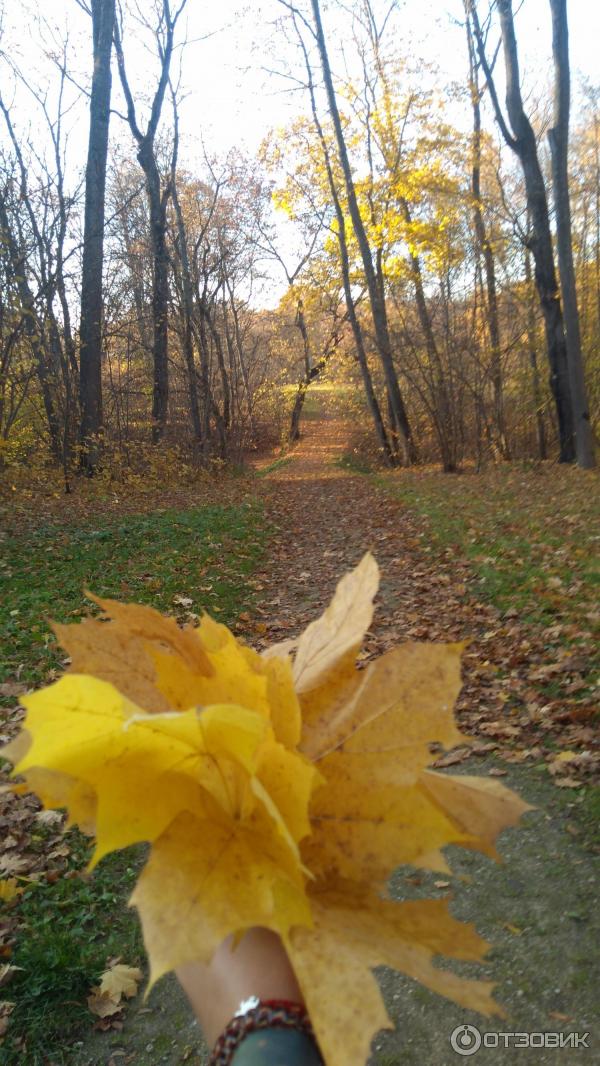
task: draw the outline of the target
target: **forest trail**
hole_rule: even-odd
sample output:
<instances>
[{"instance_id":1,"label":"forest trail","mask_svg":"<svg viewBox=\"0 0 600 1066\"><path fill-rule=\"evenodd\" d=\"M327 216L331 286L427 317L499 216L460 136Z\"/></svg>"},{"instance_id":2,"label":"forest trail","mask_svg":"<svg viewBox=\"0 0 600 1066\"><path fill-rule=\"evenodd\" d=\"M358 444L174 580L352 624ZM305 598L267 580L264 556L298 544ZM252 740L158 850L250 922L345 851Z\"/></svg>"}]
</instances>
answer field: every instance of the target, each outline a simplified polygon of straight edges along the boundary
<instances>
[{"instance_id":1,"label":"forest trail","mask_svg":"<svg viewBox=\"0 0 600 1066\"><path fill-rule=\"evenodd\" d=\"M320 408L317 417L304 422L302 438L281 465L272 470L263 462L262 494L268 518L274 527L266 567L256 575L258 600L255 611L262 640L248 639L262 647L297 634L327 606L340 577L359 562L366 550L374 553L382 575L372 626L363 645L363 661L404 640L470 641L464 655L464 685L459 706L468 719L462 723L471 731L486 720L496 720L504 701L493 656L500 660L506 650L497 645L492 653L485 636L497 628L498 610L468 595L469 565L452 550L434 551L422 519L408 510L398 498L380 489L374 480L354 472L345 465L353 424Z\"/></svg>"},{"instance_id":2,"label":"forest trail","mask_svg":"<svg viewBox=\"0 0 600 1066\"><path fill-rule=\"evenodd\" d=\"M319 417L303 422L302 438L281 465L268 472L262 482L262 494L273 529L267 566L256 576L261 585L256 613L266 621L265 645L296 634L326 606L340 577L358 563L365 551L372 551L383 574L373 624L365 645L366 658L403 639L460 639L466 622L454 614L462 589L462 573L457 567L454 591L449 578L440 572L439 560L428 558L423 530L397 500L379 490L371 480L343 466L352 429L352 423L320 410ZM440 585L449 608L444 617L440 612Z\"/></svg>"},{"instance_id":3,"label":"forest trail","mask_svg":"<svg viewBox=\"0 0 600 1066\"><path fill-rule=\"evenodd\" d=\"M455 848L447 849L454 876L443 882L435 875L401 867L392 878L391 893L399 898L454 897L452 911L457 918L472 922L494 946L483 968L454 964L455 971L497 981L496 998L508 1011L508 1020L486 1019L442 999L401 975L385 970L380 973L381 988L396 1029L376 1037L370 1066L450 1066L463 1060L449 1046L452 1030L468 1022L485 1033L510 1032L589 1033L589 1049L519 1049L501 1046L483 1048L474 1061L486 1066L562 1066L600 1061L600 1021L596 991L600 981L596 944L600 936L598 903L599 858L580 843L569 797L521 759L515 727L504 726L502 687L485 635L498 627L498 611L468 595L469 566L452 552L433 552L420 520L369 479L341 466L352 425L326 413L304 423L302 439L282 462L257 464L262 498L273 529L268 560L251 584L258 598L243 632L251 644L263 646L295 635L325 607L340 577L371 549L383 573L374 621L365 643L365 659L403 640L471 640L464 656L464 685L458 708L462 727L476 737L475 748L456 759L451 772L499 776L538 809L526 815L521 827L504 833L500 841L501 865L481 855ZM78 1066L155 1066L159 1064L206 1063L207 1053L188 1005L172 976L161 981L145 1005L139 998L126 1012L123 1032L90 1033L70 1060ZM496 659L507 653L501 642L494 644ZM517 639L511 627L506 642Z\"/></svg>"}]
</instances>

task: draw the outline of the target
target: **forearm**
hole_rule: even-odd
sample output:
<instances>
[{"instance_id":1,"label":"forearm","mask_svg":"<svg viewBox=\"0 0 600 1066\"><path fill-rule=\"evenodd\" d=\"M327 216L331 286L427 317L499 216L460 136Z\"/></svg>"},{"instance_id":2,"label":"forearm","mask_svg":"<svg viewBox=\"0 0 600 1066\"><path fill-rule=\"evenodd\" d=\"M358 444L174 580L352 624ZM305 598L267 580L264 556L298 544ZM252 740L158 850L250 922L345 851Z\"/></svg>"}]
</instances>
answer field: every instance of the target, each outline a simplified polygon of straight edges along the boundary
<instances>
[{"instance_id":1,"label":"forearm","mask_svg":"<svg viewBox=\"0 0 600 1066\"><path fill-rule=\"evenodd\" d=\"M287 1000L303 1004L303 997L280 939L277 935L263 928L254 928L245 933L236 948L232 950L233 937L228 938L217 950L209 965L191 963L177 969L177 976L189 999L199 1021L208 1044L212 1047L243 1001L253 997L263 1000Z\"/></svg>"}]
</instances>

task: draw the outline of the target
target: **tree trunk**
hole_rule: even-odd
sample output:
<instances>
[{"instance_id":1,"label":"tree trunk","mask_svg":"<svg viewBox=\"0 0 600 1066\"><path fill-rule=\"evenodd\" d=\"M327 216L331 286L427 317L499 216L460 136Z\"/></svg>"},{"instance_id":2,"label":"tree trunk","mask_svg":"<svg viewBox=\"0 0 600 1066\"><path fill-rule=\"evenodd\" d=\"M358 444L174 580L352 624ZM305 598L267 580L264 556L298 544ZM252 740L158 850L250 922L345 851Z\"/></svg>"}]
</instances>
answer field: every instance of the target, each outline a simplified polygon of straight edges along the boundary
<instances>
[{"instance_id":1,"label":"tree trunk","mask_svg":"<svg viewBox=\"0 0 600 1066\"><path fill-rule=\"evenodd\" d=\"M532 373L532 384L533 398L536 420L536 427L538 451L538 455L541 460L547 460L547 450L546 435L537 358L536 327L534 306L533 302L534 298L532 284L530 254L529 250L525 248L525 274L527 290L527 334L530 365Z\"/></svg>"},{"instance_id":2,"label":"tree trunk","mask_svg":"<svg viewBox=\"0 0 600 1066\"><path fill-rule=\"evenodd\" d=\"M550 0L552 16L554 65L555 71L554 126L549 130L556 215L558 261L565 320L569 376L578 466L589 469L595 466L593 441L585 382L573 255L568 168L569 119L570 107L570 73L566 0Z\"/></svg>"},{"instance_id":3,"label":"tree trunk","mask_svg":"<svg viewBox=\"0 0 600 1066\"><path fill-rule=\"evenodd\" d=\"M206 306L203 312L205 316L214 344L217 355L217 362L221 381L223 413L222 414L222 420L225 430L231 429L231 402L230 385L224 358L222 341L217 328L210 311Z\"/></svg>"},{"instance_id":4,"label":"tree trunk","mask_svg":"<svg viewBox=\"0 0 600 1066\"><path fill-rule=\"evenodd\" d=\"M205 316L202 309L205 295L198 292L196 296L196 305L198 313L191 322L196 336L200 357L200 364L201 397L202 407L201 412L203 447L205 455L209 454L211 438L211 429L210 418L213 405L211 387L211 381L208 338L206 328Z\"/></svg>"},{"instance_id":5,"label":"tree trunk","mask_svg":"<svg viewBox=\"0 0 600 1066\"><path fill-rule=\"evenodd\" d=\"M335 93L318 0L311 0L317 42L330 112L333 123L340 160L344 176L348 206L363 265L373 320L377 348L384 372L393 420L393 426L399 437L405 463L412 463L416 458L416 451L393 360L384 293L378 283L366 231L361 217Z\"/></svg>"},{"instance_id":6,"label":"tree trunk","mask_svg":"<svg viewBox=\"0 0 600 1066\"><path fill-rule=\"evenodd\" d=\"M167 420L169 388L168 361L168 300L169 296L168 277L169 265L166 236L166 211L170 190L170 181L162 192L159 171L155 159L153 145L145 141L138 152L138 160L146 178L146 186L149 208L150 233L152 256L152 313L153 339L152 343L153 373L152 442L159 443L163 438Z\"/></svg>"},{"instance_id":7,"label":"tree trunk","mask_svg":"<svg viewBox=\"0 0 600 1066\"><path fill-rule=\"evenodd\" d=\"M483 39L473 0L469 0L477 42L478 50L490 92L498 124L507 143L520 160L525 182L527 205L533 231L529 243L535 265L535 280L545 325L546 343L550 372L550 384L556 407L560 448L559 462L572 462L575 458L574 429L566 345L562 311L555 269L546 190L538 155L534 131L524 109L520 86L520 75L512 6L512 0L497 0L502 35L507 85L506 100L509 119L513 134L509 131L501 111L491 71L485 55Z\"/></svg>"},{"instance_id":8,"label":"tree trunk","mask_svg":"<svg viewBox=\"0 0 600 1066\"><path fill-rule=\"evenodd\" d=\"M291 418L289 440L293 442L300 438L300 420L307 392L311 383L317 379L337 350L341 337L341 323L336 323L323 352L319 359L309 368L303 380L299 382ZM304 331L306 328L302 318Z\"/></svg>"},{"instance_id":9,"label":"tree trunk","mask_svg":"<svg viewBox=\"0 0 600 1066\"><path fill-rule=\"evenodd\" d=\"M171 192L176 221L177 233L177 248L181 265L181 288L183 299L183 314L184 320L183 343L183 352L186 364L190 405L190 412L194 437L198 444L202 444L202 426L201 422L194 351L194 342L192 325L193 309L193 291L184 220L177 192L176 181L173 179Z\"/></svg>"},{"instance_id":10,"label":"tree trunk","mask_svg":"<svg viewBox=\"0 0 600 1066\"><path fill-rule=\"evenodd\" d=\"M101 358L102 354L103 260L106 173L109 129L111 89L111 54L116 0L91 0L93 35L93 71L90 106L90 123L86 178L85 209L81 290L80 353L79 381L81 410L80 437L82 447L81 464L87 474L92 475L96 469L99 453L99 440L102 430L102 399Z\"/></svg>"},{"instance_id":11,"label":"tree trunk","mask_svg":"<svg viewBox=\"0 0 600 1066\"><path fill-rule=\"evenodd\" d=\"M311 368L310 353L310 348L304 316L303 303L301 299L297 302L297 308L295 320L295 324L301 335L303 343L303 353L305 369L305 375L308 380Z\"/></svg>"},{"instance_id":12,"label":"tree trunk","mask_svg":"<svg viewBox=\"0 0 600 1066\"><path fill-rule=\"evenodd\" d=\"M250 433L253 438L255 433L251 387L245 358L243 341L239 321L238 310L235 302L234 291L227 277L225 277L225 282L228 294L234 326L234 334L238 361L244 387Z\"/></svg>"},{"instance_id":13,"label":"tree trunk","mask_svg":"<svg viewBox=\"0 0 600 1066\"><path fill-rule=\"evenodd\" d=\"M501 455L505 460L510 460L510 451L507 438L504 411L503 384L500 332L494 255L486 229L483 215L481 189L481 150L482 136L481 113L481 95L470 21L466 19L469 59L469 77L473 116L473 141L471 181L476 253L483 258L486 289L486 315L490 344L494 418L498 447Z\"/></svg>"},{"instance_id":14,"label":"tree trunk","mask_svg":"<svg viewBox=\"0 0 600 1066\"><path fill-rule=\"evenodd\" d=\"M300 421L308 387L310 383L310 378L308 377L299 383L292 412L290 423L289 442L296 442L300 437Z\"/></svg>"},{"instance_id":15,"label":"tree trunk","mask_svg":"<svg viewBox=\"0 0 600 1066\"><path fill-rule=\"evenodd\" d=\"M297 309L294 323L301 335L303 346L303 354L305 371L304 378L300 380L291 417L289 436L290 442L297 442L300 437L300 421L307 390L312 379L311 374L310 344L305 320L302 299L297 302Z\"/></svg>"},{"instance_id":16,"label":"tree trunk","mask_svg":"<svg viewBox=\"0 0 600 1066\"><path fill-rule=\"evenodd\" d=\"M443 470L449 473L456 472L458 464L458 451L453 412L444 373L444 368L440 357L426 300L419 257L413 251L409 251L409 263L414 289L418 316L433 374L432 390L433 405L436 412L435 427L437 433ZM399 203L406 222L410 226L412 219L408 202L399 196Z\"/></svg>"},{"instance_id":17,"label":"tree trunk","mask_svg":"<svg viewBox=\"0 0 600 1066\"><path fill-rule=\"evenodd\" d=\"M169 76L176 24L185 7L187 0L182 0L173 14L170 8L170 0L163 0L159 6L156 38L161 64L159 80L152 101L150 115L145 134L138 124L135 104L127 76L119 20L115 20L114 40L120 78L127 107L127 120L138 147L137 157L145 176L150 215L150 230L153 264L152 308L153 322L153 376L152 443L158 443L162 440L167 421L169 384L168 363L168 271L169 265L166 236L166 214L172 181L171 177L161 190L161 179L156 157L155 142Z\"/></svg>"}]
</instances>

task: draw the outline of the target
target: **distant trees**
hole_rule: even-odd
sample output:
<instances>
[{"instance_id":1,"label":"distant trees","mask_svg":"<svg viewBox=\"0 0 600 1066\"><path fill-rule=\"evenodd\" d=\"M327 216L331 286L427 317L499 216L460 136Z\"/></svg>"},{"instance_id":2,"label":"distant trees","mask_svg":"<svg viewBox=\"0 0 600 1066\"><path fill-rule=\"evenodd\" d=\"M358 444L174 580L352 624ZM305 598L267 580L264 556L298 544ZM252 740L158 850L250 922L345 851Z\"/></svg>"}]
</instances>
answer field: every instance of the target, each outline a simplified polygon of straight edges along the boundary
<instances>
[{"instance_id":1,"label":"distant trees","mask_svg":"<svg viewBox=\"0 0 600 1066\"><path fill-rule=\"evenodd\" d=\"M383 398L387 425L373 419L381 454L385 457L385 433L402 440L390 395L390 374L396 378L411 435L422 437L423 414L429 422L444 470L455 470L469 451L481 463L486 454L497 460L511 458L517 420L527 417L536 428L538 454L547 454L550 422L556 424L561 462L577 460L588 465L578 448L586 435L591 445L591 423L586 403L582 360L570 355L563 317L569 278L561 298L554 262L554 244L541 148L523 103L513 11L509 0L495 4L500 20L508 84L506 118L497 96L493 61L487 55L491 22L481 25L475 0L464 0L468 52L468 94L473 130L471 138L448 125L434 89L425 89L398 46L398 6L366 0L329 5L328 16L349 31L343 59L348 75L335 79L319 0L280 1L299 46L316 137L310 140L296 121L287 155L284 201L304 216L312 203L323 212L323 236L312 257L331 253L330 231L338 244L338 284L349 294L358 329L352 327L355 358L363 351L369 377L363 380L369 410L374 414L368 386L376 352L384 374L373 377L375 411ZM528 280L523 275L523 242L529 247L545 337L554 415L539 374L537 313L532 319ZM483 100L489 100L505 141L521 166L524 188L493 149L484 126ZM563 117L568 60L563 43L555 99ZM553 184L559 241L561 180L555 166ZM561 15L554 27L564 24L565 2L551 0ZM556 111L555 129L565 126ZM301 81L295 69L288 75Z\"/></svg>"},{"instance_id":2,"label":"distant trees","mask_svg":"<svg viewBox=\"0 0 600 1066\"><path fill-rule=\"evenodd\" d=\"M406 463L416 460L416 452L410 424L401 392L392 353L383 280L375 265L366 227L360 210L346 142L336 96L321 15L319 0L311 0L315 37L321 64L328 105L344 180L348 209L354 233L360 252L368 294L377 348L384 372L391 422L391 438L396 442L396 452L400 448Z\"/></svg>"},{"instance_id":3,"label":"distant trees","mask_svg":"<svg viewBox=\"0 0 600 1066\"><path fill-rule=\"evenodd\" d=\"M545 325L547 354L551 372L550 380L557 413L560 447L560 462L570 462L577 455L581 466L594 465L582 362L574 276L571 258L567 161L569 110L569 69L566 0L551 0L555 70L555 125L550 132L553 162L554 189L557 212L559 256L561 266L562 298L568 312L568 330L565 336L563 309L556 276L547 194L534 131L524 107L521 90L518 51L511 0L497 0L503 47L507 88L506 99L508 123L499 102L491 66L486 55L485 43L475 0L470 0L468 6L478 50L498 124L506 143L519 159L523 172L531 230L529 243L535 264L535 278Z\"/></svg>"},{"instance_id":4,"label":"distant trees","mask_svg":"<svg viewBox=\"0 0 600 1066\"><path fill-rule=\"evenodd\" d=\"M18 401L19 418L24 419L32 405L42 408L45 416L42 429L53 457L63 468L67 492L69 488L69 466L73 451L76 419L74 383L77 379L76 345L71 322L71 315L68 237L75 206L66 189L64 166L65 139L64 130L66 70L63 55L55 55L58 89L52 102L17 67L13 71L14 78L33 103L32 111L48 141L42 147L16 124L12 109L0 95L0 107L8 140L0 164L0 227L9 283L8 294L12 313L20 316L18 335L28 346L33 375L27 378L28 388ZM9 346L13 356L22 355L21 343ZM38 389L32 390L32 378L37 381ZM13 419L10 429L15 430L18 423ZM1 382L0 392L7 383Z\"/></svg>"},{"instance_id":5,"label":"distant trees","mask_svg":"<svg viewBox=\"0 0 600 1066\"><path fill-rule=\"evenodd\" d=\"M94 62L82 95L69 42L40 17L44 72L22 71L4 49L0 122L5 132L0 165L0 465L45 456L62 469L69 490L76 470L108 476L122 464L151 462L175 446L203 464L241 458L250 447L301 433L304 402L314 384L333 374L350 385L363 443L385 464L438 461L444 470L533 456L592 465L594 432L600 401L600 89L586 85L586 120L571 119L566 0L548 0L553 20L554 112L548 139L521 86L515 19L511 0L498 0L484 20L474 0L464 0L465 86L452 88L453 113L464 108L456 129L435 76L403 51L399 4L380 0L279 0L287 45L297 46L287 74L304 93L305 104L282 136L273 134L256 160L234 151L191 164L186 148L183 74L172 71L185 0L156 0L147 14L134 4L103 0L77 0L83 27L88 27ZM90 117L86 172L69 151L66 117L85 112ZM260 308L275 263L284 268L289 288L278 308ZM507 105L498 100L492 35L498 19L507 77ZM154 76L140 74L134 31L156 57ZM272 206L287 214L298 252L281 242ZM131 149L108 134L111 129L129 129ZM507 149L489 134L494 116ZM344 29L344 64L335 41L340 27Z\"/></svg>"},{"instance_id":6,"label":"distant trees","mask_svg":"<svg viewBox=\"0 0 600 1066\"><path fill-rule=\"evenodd\" d=\"M145 176L149 210L149 228L152 251L152 294L153 360L152 439L155 444L162 439L167 421L169 381L168 346L168 261L166 245L166 212L171 190L170 175L161 176L156 154L156 138L169 79L176 26L188 0L182 0L172 12L169 0L163 0L155 29L156 46L159 59L159 74L145 130L141 128L135 102L128 78L123 47L122 29L118 19L115 23L114 39L120 79L127 106L127 119L137 145L137 158Z\"/></svg>"}]
</instances>

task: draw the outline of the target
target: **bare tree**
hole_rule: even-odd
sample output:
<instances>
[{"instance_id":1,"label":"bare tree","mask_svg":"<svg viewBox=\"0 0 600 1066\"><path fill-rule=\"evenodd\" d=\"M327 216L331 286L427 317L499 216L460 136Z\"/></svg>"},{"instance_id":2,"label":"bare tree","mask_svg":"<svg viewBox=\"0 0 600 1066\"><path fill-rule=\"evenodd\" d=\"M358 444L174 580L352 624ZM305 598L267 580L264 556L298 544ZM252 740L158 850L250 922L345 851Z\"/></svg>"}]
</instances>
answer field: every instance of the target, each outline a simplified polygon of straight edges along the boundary
<instances>
[{"instance_id":1,"label":"bare tree","mask_svg":"<svg viewBox=\"0 0 600 1066\"><path fill-rule=\"evenodd\" d=\"M13 283L18 295L22 317L23 328L30 345L49 430L51 453L57 461L61 460L63 452L60 419L57 412L55 399L53 395L51 365L44 342L44 334L37 311L35 295L29 283L24 246L10 221L6 199L6 190L0 190L0 234L6 253L8 281Z\"/></svg>"},{"instance_id":2,"label":"bare tree","mask_svg":"<svg viewBox=\"0 0 600 1066\"><path fill-rule=\"evenodd\" d=\"M329 148L318 113L313 75L307 50L294 13L294 22L306 69L313 121L320 144L326 171L328 184L334 207L337 226L336 232L338 243L343 286L348 319L350 323L354 340L357 360L359 364L367 401L385 463L392 466L394 458L373 384L367 358L362 331L356 311L355 302L352 292L348 246L344 213L335 177ZM307 387L311 380L311 369L307 362L306 370L307 378ZM292 422L292 433L294 430L294 416Z\"/></svg>"},{"instance_id":3,"label":"bare tree","mask_svg":"<svg viewBox=\"0 0 600 1066\"><path fill-rule=\"evenodd\" d=\"M103 264L106 177L111 93L111 58L115 12L115 0L91 0L93 47L93 71L90 104L90 124L86 178L85 209L82 264L79 377L81 410L80 437L82 447L81 464L87 474L92 475L97 467L99 438L102 430L102 374Z\"/></svg>"},{"instance_id":4,"label":"bare tree","mask_svg":"<svg viewBox=\"0 0 600 1066\"><path fill-rule=\"evenodd\" d=\"M499 451L503 458L510 459L505 423L500 332L495 262L493 250L484 219L481 184L482 130L481 113L482 90L479 83L479 68L473 38L471 22L468 16L469 0L465 0L467 41L469 64L469 86L473 115L473 129L471 183L474 227L477 256L483 258L486 294L486 317L491 353L491 373L493 394L494 426Z\"/></svg>"},{"instance_id":5,"label":"bare tree","mask_svg":"<svg viewBox=\"0 0 600 1066\"><path fill-rule=\"evenodd\" d=\"M27 319L24 328L29 341L48 423L52 453L62 463L65 480L65 491L70 492L68 470L72 440L73 393L72 378L78 373L65 274L67 231L74 199L66 196L63 163L63 93L66 77L65 59L57 62L60 73L55 114L50 112L46 93L38 91L17 68L12 67L17 78L39 107L49 134L52 153L51 164L29 138L22 143L14 126L9 108L0 95L0 106L14 154L16 168L18 195L11 199L9 193L13 178L3 190L2 219L14 278ZM35 192L30 185L31 161L38 167Z\"/></svg>"},{"instance_id":6,"label":"bare tree","mask_svg":"<svg viewBox=\"0 0 600 1066\"><path fill-rule=\"evenodd\" d=\"M554 199L556 209L558 262L564 310L570 384L578 466L591 469L595 465L593 441L584 373L573 254L568 165L570 102L570 73L567 12L567 0L550 0L552 18L555 83L554 98L554 125L549 131L549 140L551 149Z\"/></svg>"},{"instance_id":7,"label":"bare tree","mask_svg":"<svg viewBox=\"0 0 600 1066\"><path fill-rule=\"evenodd\" d=\"M329 109L334 129L346 190L347 203L363 266L373 321L377 348L384 372L395 438L399 439L405 463L415 461L416 451L408 418L393 361L384 291L376 272L365 226L361 216L345 138L336 96L321 16L319 0L311 0L314 23L314 35L319 53Z\"/></svg>"},{"instance_id":8,"label":"bare tree","mask_svg":"<svg viewBox=\"0 0 600 1066\"><path fill-rule=\"evenodd\" d=\"M153 263L152 308L153 316L153 372L152 441L157 444L162 439L167 421L169 388L168 353L168 311L169 289L168 281L169 263L167 247L167 207L171 191L171 174L163 183L156 155L156 137L169 78L176 26L188 0L182 0L177 8L172 12L170 0L162 0L155 32L160 65L160 72L145 131L141 129L133 96L127 75L122 37L122 16L115 20L114 40L120 78L127 106L127 120L137 145L137 157L145 176L150 218L150 229Z\"/></svg>"},{"instance_id":9,"label":"bare tree","mask_svg":"<svg viewBox=\"0 0 600 1066\"><path fill-rule=\"evenodd\" d=\"M555 402L558 422L561 462L572 462L575 458L574 427L568 363L562 311L555 269L546 187L539 159L535 134L525 110L521 91L519 61L512 6L512 0L497 0L503 47L507 88L506 93L507 121L500 105L491 65L486 56L485 37L478 17L476 0L469 0L468 10L471 17L478 52L487 83L497 122L505 141L520 161L524 176L526 195L532 230L529 242L535 265L535 279L545 324L547 352L550 369L550 383Z\"/></svg>"}]
</instances>

